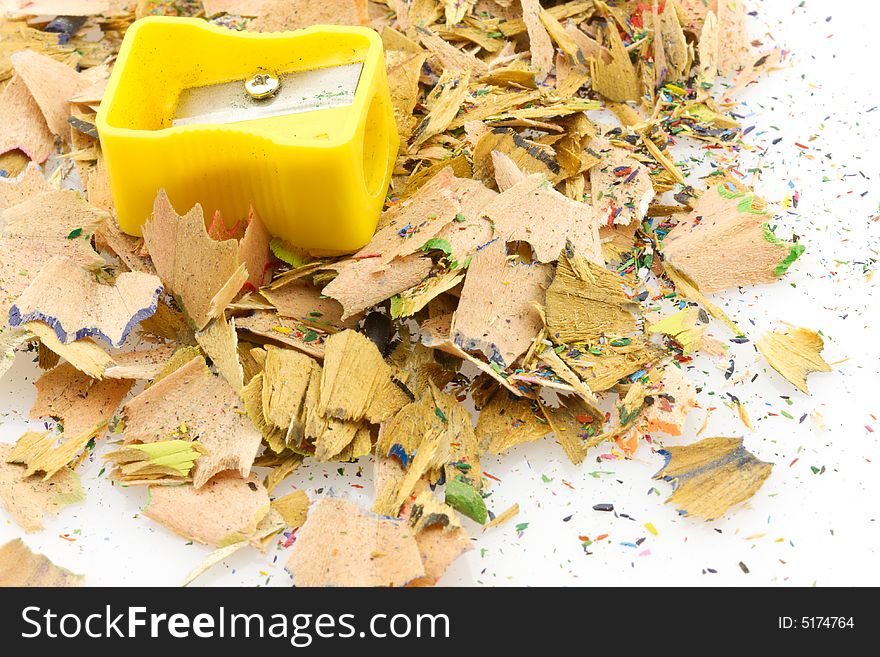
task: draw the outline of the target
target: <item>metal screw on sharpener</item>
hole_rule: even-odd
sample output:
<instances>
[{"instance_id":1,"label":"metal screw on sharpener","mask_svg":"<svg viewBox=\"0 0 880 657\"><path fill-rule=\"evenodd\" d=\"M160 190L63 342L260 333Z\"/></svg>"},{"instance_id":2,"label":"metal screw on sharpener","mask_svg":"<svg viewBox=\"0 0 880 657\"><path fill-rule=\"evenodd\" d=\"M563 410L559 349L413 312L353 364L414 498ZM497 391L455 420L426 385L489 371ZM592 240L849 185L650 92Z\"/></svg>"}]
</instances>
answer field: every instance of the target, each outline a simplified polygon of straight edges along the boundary
<instances>
[{"instance_id":1,"label":"metal screw on sharpener","mask_svg":"<svg viewBox=\"0 0 880 657\"><path fill-rule=\"evenodd\" d=\"M280 81L278 77L270 73L264 72L258 72L245 81L245 88L248 94L251 98L259 100L268 98L276 94L280 87Z\"/></svg>"}]
</instances>

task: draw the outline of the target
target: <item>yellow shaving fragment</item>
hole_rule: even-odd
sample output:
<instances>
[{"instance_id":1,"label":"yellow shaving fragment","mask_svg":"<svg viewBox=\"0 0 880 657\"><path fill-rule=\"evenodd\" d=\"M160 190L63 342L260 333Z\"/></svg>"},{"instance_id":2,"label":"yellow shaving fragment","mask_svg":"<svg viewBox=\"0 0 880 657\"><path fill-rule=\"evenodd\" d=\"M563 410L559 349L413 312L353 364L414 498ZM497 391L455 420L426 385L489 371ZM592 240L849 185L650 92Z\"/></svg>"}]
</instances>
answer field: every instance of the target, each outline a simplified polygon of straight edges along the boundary
<instances>
[{"instance_id":1,"label":"yellow shaving fragment","mask_svg":"<svg viewBox=\"0 0 880 657\"><path fill-rule=\"evenodd\" d=\"M743 438L706 438L692 445L667 448L667 463L654 477L673 482L674 492L666 501L675 506L682 514L712 520L719 518L732 506L753 496L770 474L773 464L760 461L743 447Z\"/></svg>"},{"instance_id":2,"label":"yellow shaving fragment","mask_svg":"<svg viewBox=\"0 0 880 657\"><path fill-rule=\"evenodd\" d=\"M749 430L753 430L753 426L750 419L745 406L741 401L737 401L736 405L739 417L743 423Z\"/></svg>"},{"instance_id":3,"label":"yellow shaving fragment","mask_svg":"<svg viewBox=\"0 0 880 657\"><path fill-rule=\"evenodd\" d=\"M291 453L286 453L281 457L277 457L279 460L266 477L263 482L264 486L270 494L281 482L302 464L303 456L299 454ZM264 465L261 463L255 462L255 465Z\"/></svg>"},{"instance_id":4,"label":"yellow shaving fragment","mask_svg":"<svg viewBox=\"0 0 880 657\"><path fill-rule=\"evenodd\" d=\"M682 348L684 353L691 353L701 348L705 328L696 324L698 320L699 312L697 308L686 308L686 309L669 316L663 318L648 326L647 331L651 333L661 333L672 337Z\"/></svg>"},{"instance_id":5,"label":"yellow shaving fragment","mask_svg":"<svg viewBox=\"0 0 880 657\"><path fill-rule=\"evenodd\" d=\"M510 520L514 517L519 514L520 509L518 503L515 503L486 524L483 529L484 532L489 529L500 525Z\"/></svg>"},{"instance_id":6,"label":"yellow shaving fragment","mask_svg":"<svg viewBox=\"0 0 880 657\"><path fill-rule=\"evenodd\" d=\"M756 343L757 349L762 353L772 367L801 391L809 395L806 377L812 372L832 372L831 366L819 355L825 346L821 336L813 330L786 325L782 328L765 334Z\"/></svg>"},{"instance_id":7,"label":"yellow shaving fragment","mask_svg":"<svg viewBox=\"0 0 880 657\"><path fill-rule=\"evenodd\" d=\"M375 344L363 334L350 330L346 330L329 337L327 341L317 411L323 417L349 421L357 421L364 419L377 423L388 419L409 401L406 395L393 381L393 371L385 362Z\"/></svg>"},{"instance_id":8,"label":"yellow shaving fragment","mask_svg":"<svg viewBox=\"0 0 880 657\"><path fill-rule=\"evenodd\" d=\"M531 401L511 396L506 390L499 390L487 405L481 409L475 432L478 443L481 449L489 451L494 454L499 454L516 445L539 440L548 434L552 429L543 417L539 417L533 409Z\"/></svg>"},{"instance_id":9,"label":"yellow shaving fragment","mask_svg":"<svg viewBox=\"0 0 880 657\"><path fill-rule=\"evenodd\" d=\"M679 272L673 267L669 263L665 263L665 270L667 275L674 284L676 291L679 295L692 300L703 306L709 314L723 322L738 336L744 335L737 325L718 307L709 301L696 286L689 281Z\"/></svg>"},{"instance_id":10,"label":"yellow shaving fragment","mask_svg":"<svg viewBox=\"0 0 880 657\"><path fill-rule=\"evenodd\" d=\"M188 477L195 463L206 451L198 441L176 440L168 440L151 443L129 445L105 454L104 458L114 463L116 467L114 473L120 481L162 479L168 478L181 479Z\"/></svg>"},{"instance_id":11,"label":"yellow shaving fragment","mask_svg":"<svg viewBox=\"0 0 880 657\"><path fill-rule=\"evenodd\" d=\"M8 459L9 463L21 463L27 466L26 472L28 476L38 471L44 472L43 481L47 481L57 472L75 461L81 452L87 445L109 422L103 420L80 434L69 438L56 447L55 443L58 437L50 432L41 433L33 432L27 432L20 437Z\"/></svg>"},{"instance_id":12,"label":"yellow shaving fragment","mask_svg":"<svg viewBox=\"0 0 880 657\"><path fill-rule=\"evenodd\" d=\"M65 344L60 341L52 328L43 322L36 321L23 324L22 329L35 335L39 338L41 344L66 360L79 370L93 378L102 379L106 370L115 364L113 358L99 345L87 338Z\"/></svg>"},{"instance_id":13,"label":"yellow shaving fragment","mask_svg":"<svg viewBox=\"0 0 880 657\"><path fill-rule=\"evenodd\" d=\"M298 528L305 522L310 502L307 494L303 491L297 491L275 500L271 504L272 508L279 513L287 527L292 528Z\"/></svg>"},{"instance_id":14,"label":"yellow shaving fragment","mask_svg":"<svg viewBox=\"0 0 880 657\"><path fill-rule=\"evenodd\" d=\"M610 100L621 102L633 100L638 100L641 96L642 87L636 70L631 61L630 56L624 45L616 27L612 24L603 31L607 39L612 59L610 63L606 63L602 60L590 58L590 68L593 79L593 89Z\"/></svg>"},{"instance_id":15,"label":"yellow shaving fragment","mask_svg":"<svg viewBox=\"0 0 880 657\"><path fill-rule=\"evenodd\" d=\"M415 130L414 135L413 148L417 147L431 137L444 132L455 117L467 94L470 77L470 72L462 72L446 69L443 73L438 82L425 101L426 106L429 107L429 112Z\"/></svg>"},{"instance_id":16,"label":"yellow shaving fragment","mask_svg":"<svg viewBox=\"0 0 880 657\"><path fill-rule=\"evenodd\" d=\"M564 253L559 258L555 277L546 294L546 307L547 327L551 338L555 341L565 343L594 340L602 336L624 336L636 329L636 317L624 307L632 302L622 289L620 276L580 255L570 256Z\"/></svg>"}]
</instances>

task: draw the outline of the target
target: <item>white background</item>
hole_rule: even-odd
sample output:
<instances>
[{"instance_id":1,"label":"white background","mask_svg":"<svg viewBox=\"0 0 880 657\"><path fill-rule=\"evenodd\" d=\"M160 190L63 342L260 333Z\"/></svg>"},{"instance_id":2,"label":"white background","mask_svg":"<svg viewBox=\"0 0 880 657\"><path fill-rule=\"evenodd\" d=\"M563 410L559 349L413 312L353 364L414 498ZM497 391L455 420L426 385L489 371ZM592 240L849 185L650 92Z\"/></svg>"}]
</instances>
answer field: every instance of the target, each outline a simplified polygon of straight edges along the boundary
<instances>
[{"instance_id":1,"label":"white background","mask_svg":"<svg viewBox=\"0 0 880 657\"><path fill-rule=\"evenodd\" d=\"M878 175L880 120L875 34L880 8L870 1L775 0L751 3L758 14L750 20L753 35L767 47L782 45L793 51L791 67L763 78L739 97L743 126L752 126L740 170L761 169L748 179L776 207L780 236L799 235L807 250L782 283L714 296L753 340L780 320L823 331L826 338L825 356L836 371L810 377L811 397L800 393L768 367L750 343L730 346L736 370L730 380L723 379L729 361L698 358L688 374L702 390L683 436L661 440L668 445L689 444L709 413L703 437L744 435L747 449L776 465L770 479L751 501L716 523L683 518L664 502L671 486L651 479L663 460L645 443L632 461L608 460L610 448L595 448L581 468L571 467L553 439L515 449L500 458L485 457L482 468L503 481L492 483L489 506L497 513L518 501L522 512L515 520L484 534L470 524L476 547L456 562L441 582L447 585L880 585L877 565L880 413L880 313L876 279L869 281L866 272L875 270L880 236ZM146 489L112 487L96 458L79 468L88 498L47 521L45 531L28 536L0 509L0 543L22 535L28 545L87 578L89 585L175 585L211 551L189 543L139 514L146 501ZM202 585L291 585L283 566L290 551L274 544L265 555L249 548L218 565L196 582ZM0 386L0 440L13 443L26 427L40 428L42 423L27 420L38 372L29 354L21 354ZM372 464L304 465L276 494L302 487L311 493L330 489L370 506ZM728 392L743 400L755 427L749 433L729 403ZM584 552L579 536L595 537L609 534ZM822 414L827 429L821 431L808 416L814 410ZM613 503L616 514L591 510L596 503ZM731 336L718 324L713 335L726 342ZM644 523L652 523L659 535L650 534ZM800 198L796 209L790 206L795 192ZM694 157L706 159L705 151L694 150ZM517 534L516 523L529 523Z\"/></svg>"}]
</instances>

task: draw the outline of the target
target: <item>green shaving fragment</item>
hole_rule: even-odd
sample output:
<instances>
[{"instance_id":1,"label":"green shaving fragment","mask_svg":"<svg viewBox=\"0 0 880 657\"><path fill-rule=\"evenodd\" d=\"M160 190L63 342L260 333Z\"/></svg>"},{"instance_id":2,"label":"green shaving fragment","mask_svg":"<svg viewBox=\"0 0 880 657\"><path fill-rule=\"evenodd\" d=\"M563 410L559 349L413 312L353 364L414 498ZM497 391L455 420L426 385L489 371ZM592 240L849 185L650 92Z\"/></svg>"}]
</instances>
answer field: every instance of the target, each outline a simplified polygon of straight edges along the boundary
<instances>
[{"instance_id":1,"label":"green shaving fragment","mask_svg":"<svg viewBox=\"0 0 880 657\"><path fill-rule=\"evenodd\" d=\"M448 240L441 238L432 238L426 242L420 249L425 252L432 250L437 250L442 251L445 255L450 256L452 255L452 247Z\"/></svg>"},{"instance_id":2,"label":"green shaving fragment","mask_svg":"<svg viewBox=\"0 0 880 657\"><path fill-rule=\"evenodd\" d=\"M641 414L643 409L643 404L631 409L627 409L623 404L619 408L620 425L624 426L629 424Z\"/></svg>"},{"instance_id":3,"label":"green shaving fragment","mask_svg":"<svg viewBox=\"0 0 880 657\"><path fill-rule=\"evenodd\" d=\"M703 103L689 103L686 107L686 114L701 123L711 124L717 127L736 129L740 125L729 117L713 111Z\"/></svg>"},{"instance_id":4,"label":"green shaving fragment","mask_svg":"<svg viewBox=\"0 0 880 657\"><path fill-rule=\"evenodd\" d=\"M786 273L790 267L805 251L805 246L799 243L790 244L779 239L766 222L763 226L763 235L765 240L772 244L782 246L788 245L789 251L787 255L782 261L778 263L774 269L774 273L778 278Z\"/></svg>"},{"instance_id":5,"label":"green shaving fragment","mask_svg":"<svg viewBox=\"0 0 880 657\"><path fill-rule=\"evenodd\" d=\"M761 209L756 209L753 205L755 200L755 196L744 196L737 206L737 210L742 213L761 214L765 214L765 211Z\"/></svg>"},{"instance_id":6,"label":"green shaving fragment","mask_svg":"<svg viewBox=\"0 0 880 657\"><path fill-rule=\"evenodd\" d=\"M764 223L762 226L763 234L764 239L768 242L775 245L782 245L783 243L775 234L772 229L768 223Z\"/></svg>"},{"instance_id":7,"label":"green shaving fragment","mask_svg":"<svg viewBox=\"0 0 880 657\"><path fill-rule=\"evenodd\" d=\"M279 238L273 238L270 243L270 248L273 254L280 260L294 267L300 267L308 262L308 258L305 253L293 247L291 247Z\"/></svg>"},{"instance_id":8,"label":"green shaving fragment","mask_svg":"<svg viewBox=\"0 0 880 657\"><path fill-rule=\"evenodd\" d=\"M746 193L735 188L728 187L726 184L722 183L717 186L716 188L719 194L723 197L729 199L739 198Z\"/></svg>"},{"instance_id":9,"label":"green shaving fragment","mask_svg":"<svg viewBox=\"0 0 880 657\"><path fill-rule=\"evenodd\" d=\"M397 319L401 317L404 310L404 303L402 298L399 294L392 297L390 301L390 307L391 315L392 319Z\"/></svg>"},{"instance_id":10,"label":"green shaving fragment","mask_svg":"<svg viewBox=\"0 0 880 657\"><path fill-rule=\"evenodd\" d=\"M128 446L128 448L144 452L148 457L150 462L155 465L174 469L182 476L188 476L195 462L205 451L197 441L169 440Z\"/></svg>"},{"instance_id":11,"label":"green shaving fragment","mask_svg":"<svg viewBox=\"0 0 880 657\"><path fill-rule=\"evenodd\" d=\"M485 524L487 517L487 510L483 499L478 491L461 477L446 481L445 502L464 515L481 524Z\"/></svg>"},{"instance_id":12,"label":"green shaving fragment","mask_svg":"<svg viewBox=\"0 0 880 657\"><path fill-rule=\"evenodd\" d=\"M790 267L805 251L805 246L798 243L790 245L790 246L788 255L774 268L774 274L778 277L780 277L786 273Z\"/></svg>"}]
</instances>

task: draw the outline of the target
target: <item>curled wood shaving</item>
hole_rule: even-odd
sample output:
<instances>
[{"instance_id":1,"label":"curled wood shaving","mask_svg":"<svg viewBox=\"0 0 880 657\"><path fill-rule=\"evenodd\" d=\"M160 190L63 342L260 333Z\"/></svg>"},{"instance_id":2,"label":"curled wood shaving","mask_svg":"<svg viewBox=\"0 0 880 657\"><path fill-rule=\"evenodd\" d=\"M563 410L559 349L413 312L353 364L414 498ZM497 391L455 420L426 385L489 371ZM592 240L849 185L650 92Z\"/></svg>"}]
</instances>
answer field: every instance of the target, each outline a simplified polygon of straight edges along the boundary
<instances>
[{"instance_id":1,"label":"curled wood shaving","mask_svg":"<svg viewBox=\"0 0 880 657\"><path fill-rule=\"evenodd\" d=\"M197 441L177 440L170 440L141 444L134 444L114 450L103 457L114 464L114 469L111 474L111 478L126 485L149 484L178 484L189 480L190 473L197 459L206 452Z\"/></svg>"},{"instance_id":2,"label":"curled wood shaving","mask_svg":"<svg viewBox=\"0 0 880 657\"><path fill-rule=\"evenodd\" d=\"M718 0L717 5L718 33L718 71L723 75L729 75L750 64L755 57L751 48L745 23L746 3L742 0Z\"/></svg>"},{"instance_id":3,"label":"curled wood shaving","mask_svg":"<svg viewBox=\"0 0 880 657\"><path fill-rule=\"evenodd\" d=\"M29 322L20 327L26 331L38 337L41 345L46 347L85 374L93 378L100 379L104 378L106 371L115 365L114 359L101 347L89 339L84 339L64 344L58 340L56 333L50 326L42 322Z\"/></svg>"},{"instance_id":4,"label":"curled wood shaving","mask_svg":"<svg viewBox=\"0 0 880 657\"><path fill-rule=\"evenodd\" d=\"M447 130L458 112L467 94L471 74L467 71L462 72L456 69L446 69L443 73L435 86L426 99L425 104L429 109L428 113L415 129L413 133L413 147L417 147L430 138Z\"/></svg>"},{"instance_id":5,"label":"curled wood shaving","mask_svg":"<svg viewBox=\"0 0 880 657\"><path fill-rule=\"evenodd\" d=\"M427 58L427 53L396 50L386 45L385 54L385 61L392 106L394 111L399 136L402 143L408 143L418 120L412 115L420 97L419 79L422 68Z\"/></svg>"},{"instance_id":6,"label":"curled wood shaving","mask_svg":"<svg viewBox=\"0 0 880 657\"><path fill-rule=\"evenodd\" d=\"M677 81L685 79L690 62L686 39L679 21L674 1L665 2L661 12L658 1L654 0L652 8L653 23L655 31L654 43L655 61L658 52L663 51L663 68L657 71L658 77L657 84L658 88L665 81Z\"/></svg>"},{"instance_id":7,"label":"curled wood shaving","mask_svg":"<svg viewBox=\"0 0 880 657\"><path fill-rule=\"evenodd\" d=\"M474 175L489 187L496 185L496 175L494 163L496 151L508 157L517 171L521 170L526 173L543 173L548 179L555 180L561 171L560 165L553 159L552 152L526 139L517 132L510 128L497 127L485 131L476 141L473 152ZM508 185L499 184L499 188L503 191Z\"/></svg>"},{"instance_id":8,"label":"curled wood shaving","mask_svg":"<svg viewBox=\"0 0 880 657\"><path fill-rule=\"evenodd\" d=\"M259 311L250 316L238 318L236 322L236 328L260 337L289 346L316 358L324 358L326 334L317 328L308 326L297 320L281 316L273 312Z\"/></svg>"},{"instance_id":9,"label":"curled wood shaving","mask_svg":"<svg viewBox=\"0 0 880 657\"><path fill-rule=\"evenodd\" d=\"M296 279L276 288L263 290L261 293L280 315L292 318L326 330L330 330L343 326L351 329L359 320L361 316L355 315L345 320L341 319L344 311L341 305L337 300L324 296L321 290L306 280Z\"/></svg>"},{"instance_id":10,"label":"curled wood shaving","mask_svg":"<svg viewBox=\"0 0 880 657\"><path fill-rule=\"evenodd\" d=\"M243 236L239 243L239 258L245 265L248 276L245 286L249 289L257 289L268 283L272 276L272 255L270 249L271 236L253 208L250 208L247 226Z\"/></svg>"},{"instance_id":11,"label":"curled wood shaving","mask_svg":"<svg viewBox=\"0 0 880 657\"><path fill-rule=\"evenodd\" d=\"M96 380L81 372L69 363L62 363L44 374L35 383L37 394L35 402L30 411L30 416L35 419L52 416L62 424L64 437L78 435L88 431L97 422L109 423L119 405L133 385L133 381L112 379Z\"/></svg>"},{"instance_id":12,"label":"curled wood shaving","mask_svg":"<svg viewBox=\"0 0 880 657\"><path fill-rule=\"evenodd\" d=\"M525 241L532 245L537 261L547 263L555 261L568 243L591 260L602 262L601 250L596 217L585 204L573 201L556 191L541 174L533 174L503 191L491 204L485 215L494 223L496 234L506 242Z\"/></svg>"},{"instance_id":13,"label":"curled wood shaving","mask_svg":"<svg viewBox=\"0 0 880 657\"><path fill-rule=\"evenodd\" d=\"M29 163L23 172L13 179L0 178L0 211L17 204L23 202L36 195L53 189L42 173L39 167L33 163Z\"/></svg>"},{"instance_id":14,"label":"curled wood shaving","mask_svg":"<svg viewBox=\"0 0 880 657\"><path fill-rule=\"evenodd\" d=\"M591 347L585 344L568 347L559 352L559 356L585 383L594 393L608 390L623 378L629 376L662 358L666 354L663 350L644 339L634 338L630 344L616 347L607 343L599 347Z\"/></svg>"},{"instance_id":15,"label":"curled wood shaving","mask_svg":"<svg viewBox=\"0 0 880 657\"><path fill-rule=\"evenodd\" d=\"M777 239L767 224L769 218L764 209L766 203L743 188L731 182L725 182L710 188L697 200L691 213L668 233L663 242L662 252L667 263L694 283L702 293L706 294L737 286L772 282L781 276L803 251L803 246Z\"/></svg>"},{"instance_id":16,"label":"curled wood shaving","mask_svg":"<svg viewBox=\"0 0 880 657\"><path fill-rule=\"evenodd\" d=\"M136 272L121 273L111 286L97 282L94 275L67 258L56 256L46 263L38 274L10 308L9 324L16 326L32 321L42 321L52 327L63 344L86 337L97 337L116 347L121 346L135 326L155 312L159 296L163 289L158 276Z\"/></svg>"},{"instance_id":17,"label":"curled wood shaving","mask_svg":"<svg viewBox=\"0 0 880 657\"><path fill-rule=\"evenodd\" d=\"M303 423L304 411L303 405L313 369L319 368L316 362L307 355L291 350L268 347L262 374L262 411L266 422L281 430L286 444L300 444L304 435Z\"/></svg>"},{"instance_id":18,"label":"curled wood shaving","mask_svg":"<svg viewBox=\"0 0 880 657\"><path fill-rule=\"evenodd\" d=\"M301 454L285 454L273 467L271 471L265 478L263 483L270 495L274 490L283 480L297 469L302 464L303 458Z\"/></svg>"},{"instance_id":19,"label":"curled wood shaving","mask_svg":"<svg viewBox=\"0 0 880 657\"><path fill-rule=\"evenodd\" d=\"M602 416L597 414L595 409L587 404L581 398L573 397L561 401L560 405L554 408L540 403L540 409L550 428L562 447L566 455L575 466L582 463L589 448L599 443L601 434L597 427L601 427Z\"/></svg>"},{"instance_id":20,"label":"curled wood shaving","mask_svg":"<svg viewBox=\"0 0 880 657\"><path fill-rule=\"evenodd\" d=\"M260 445L260 434L245 413L238 395L222 377L212 374L201 357L196 357L126 403L122 410L124 439L126 443L151 442L173 439L198 440L208 453L197 461L193 473L193 487L200 488L214 475L225 470L235 470L243 477L247 477Z\"/></svg>"},{"instance_id":21,"label":"curled wood shaving","mask_svg":"<svg viewBox=\"0 0 880 657\"><path fill-rule=\"evenodd\" d=\"M522 262L516 257L508 259L506 244L501 238L495 238L474 255L467 272L459 304L452 321L450 338L461 350L481 352L495 366L506 369L525 352L534 337L542 327L542 321L532 302L539 303L550 275L549 266L540 263Z\"/></svg>"},{"instance_id":22,"label":"curled wood shaving","mask_svg":"<svg viewBox=\"0 0 880 657\"><path fill-rule=\"evenodd\" d=\"M58 472L77 460L83 450L106 426L108 422L104 421L96 424L80 434L67 437L61 444L56 445L57 437L50 432L39 433L33 432L26 432L17 441L8 458L8 462L26 465L25 476L29 476L36 472L44 472L43 481L48 481Z\"/></svg>"},{"instance_id":23,"label":"curled wood shaving","mask_svg":"<svg viewBox=\"0 0 880 657\"><path fill-rule=\"evenodd\" d=\"M85 495L80 483L79 476L69 468L63 468L57 472L48 480L44 480L37 476L26 476L26 466L7 462L13 450L13 445L2 444L0 448L0 502L16 523L28 533L43 530L43 520L45 516L57 514L64 507L85 500Z\"/></svg>"},{"instance_id":24,"label":"curled wood shaving","mask_svg":"<svg viewBox=\"0 0 880 657\"><path fill-rule=\"evenodd\" d=\"M204 330L195 333L195 339L204 352L210 359L219 372L236 392L240 391L244 384L244 375L241 363L238 356L238 343L236 331L235 319L227 320L223 312L206 326Z\"/></svg>"},{"instance_id":25,"label":"curled wood shaving","mask_svg":"<svg viewBox=\"0 0 880 657\"><path fill-rule=\"evenodd\" d=\"M83 586L84 578L56 565L43 555L34 553L27 547L21 539L14 539L0 546L0 587L76 587Z\"/></svg>"},{"instance_id":26,"label":"curled wood shaving","mask_svg":"<svg viewBox=\"0 0 880 657\"><path fill-rule=\"evenodd\" d=\"M240 261L238 244L233 239L219 242L210 238L207 232L201 207L197 205L182 216L176 213L163 189L155 201L152 216L143 226L144 240L156 268L168 291L179 298L195 328L202 330L213 317L217 317L233 299L248 279L246 264Z\"/></svg>"},{"instance_id":27,"label":"curled wood shaving","mask_svg":"<svg viewBox=\"0 0 880 657\"><path fill-rule=\"evenodd\" d=\"M435 482L444 468L448 477L458 476L462 470L468 481L474 480L479 488L479 453L476 439L469 415L454 398L430 384L421 398L405 406L389 421L382 425L375 450L379 458L397 458L406 469L402 476L391 480L388 485L377 489L377 499L372 510L397 516L405 501L414 491L423 476Z\"/></svg>"},{"instance_id":28,"label":"curled wood shaving","mask_svg":"<svg viewBox=\"0 0 880 657\"><path fill-rule=\"evenodd\" d=\"M39 107L51 132L64 138L70 134L70 126L68 122L69 110L69 99L90 85L88 79L71 67L64 64L49 56L30 50L25 50L14 54L11 58L12 64L17 74L25 84Z\"/></svg>"},{"instance_id":29,"label":"curled wood shaving","mask_svg":"<svg viewBox=\"0 0 880 657\"><path fill-rule=\"evenodd\" d=\"M542 18L542 9L538 0L520 0L523 18L529 39L531 56L531 65L535 72L537 82L542 82L547 76L553 64L553 45Z\"/></svg>"},{"instance_id":30,"label":"curled wood shaving","mask_svg":"<svg viewBox=\"0 0 880 657\"><path fill-rule=\"evenodd\" d=\"M268 494L256 477L242 478L233 473L224 473L215 477L200 488L187 484L172 486L150 486L150 502L144 510L144 515L187 539L200 543L222 547L254 537L260 522L270 510L270 502Z\"/></svg>"},{"instance_id":31,"label":"curled wood shaving","mask_svg":"<svg viewBox=\"0 0 880 657\"><path fill-rule=\"evenodd\" d=\"M296 587L327 586L403 586L415 579L426 576L416 540L406 523L376 516L363 511L350 502L337 498L323 497L311 505L306 520L299 532L286 568L292 573Z\"/></svg>"},{"instance_id":32,"label":"curled wood shaving","mask_svg":"<svg viewBox=\"0 0 880 657\"><path fill-rule=\"evenodd\" d=\"M5 318L13 302L35 279L43 265L54 256L63 256L87 269L96 269L104 265L104 260L94 251L88 240L94 232L106 219L106 214L82 200L76 192L70 190L44 192L3 211L0 233L0 313ZM69 238L72 233L76 238Z\"/></svg>"},{"instance_id":33,"label":"curled wood shaving","mask_svg":"<svg viewBox=\"0 0 880 657\"><path fill-rule=\"evenodd\" d=\"M453 73L467 73L475 77L479 77L488 73L488 65L476 57L455 47L427 28L419 26L416 31L420 43L438 59L444 71L449 71ZM467 87L468 82L467 78L462 84Z\"/></svg>"},{"instance_id":34,"label":"curled wood shaving","mask_svg":"<svg viewBox=\"0 0 880 657\"><path fill-rule=\"evenodd\" d=\"M304 523L306 519L310 503L308 496L304 491L296 491L285 496L272 501L271 506L275 510L280 514L287 527L294 529L301 527Z\"/></svg>"},{"instance_id":35,"label":"curled wood shaving","mask_svg":"<svg viewBox=\"0 0 880 657\"><path fill-rule=\"evenodd\" d=\"M612 145L604 139L597 139L590 146L591 150L601 158L590 170L591 192L593 207L600 225L605 226L621 225L625 226L634 222L638 224L645 215L654 196L654 188L649 174L645 166L637 161L630 152Z\"/></svg>"},{"instance_id":36,"label":"curled wood shaving","mask_svg":"<svg viewBox=\"0 0 880 657\"><path fill-rule=\"evenodd\" d=\"M432 586L436 584L452 563L462 554L468 550L473 549L473 543L463 528L457 528L451 531L446 531L442 528L434 526L417 533L415 537L425 572L424 576L410 581L408 586L412 587L421 586Z\"/></svg>"}]
</instances>

